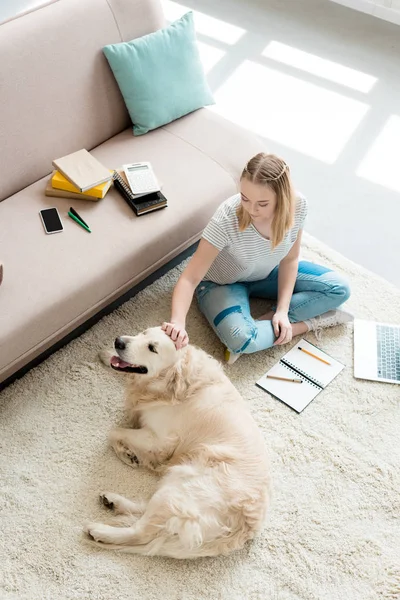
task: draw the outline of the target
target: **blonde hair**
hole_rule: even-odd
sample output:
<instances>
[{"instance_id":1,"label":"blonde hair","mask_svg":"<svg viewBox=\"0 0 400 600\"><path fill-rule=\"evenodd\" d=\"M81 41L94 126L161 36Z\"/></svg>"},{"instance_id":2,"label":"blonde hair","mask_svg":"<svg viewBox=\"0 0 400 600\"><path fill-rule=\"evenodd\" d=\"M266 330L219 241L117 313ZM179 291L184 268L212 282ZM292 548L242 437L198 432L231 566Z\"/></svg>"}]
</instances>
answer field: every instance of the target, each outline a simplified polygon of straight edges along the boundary
<instances>
[{"instance_id":1,"label":"blonde hair","mask_svg":"<svg viewBox=\"0 0 400 600\"><path fill-rule=\"evenodd\" d=\"M291 180L289 167L284 160L272 154L260 153L249 160L242 172L240 180L246 179L257 185L263 185L273 190L276 195L276 205L271 230L271 243L273 249L281 243L289 229L293 226L295 206L296 199ZM244 231L251 223L251 217L241 204L240 204L237 210L237 214L239 225L239 230Z\"/></svg>"}]
</instances>

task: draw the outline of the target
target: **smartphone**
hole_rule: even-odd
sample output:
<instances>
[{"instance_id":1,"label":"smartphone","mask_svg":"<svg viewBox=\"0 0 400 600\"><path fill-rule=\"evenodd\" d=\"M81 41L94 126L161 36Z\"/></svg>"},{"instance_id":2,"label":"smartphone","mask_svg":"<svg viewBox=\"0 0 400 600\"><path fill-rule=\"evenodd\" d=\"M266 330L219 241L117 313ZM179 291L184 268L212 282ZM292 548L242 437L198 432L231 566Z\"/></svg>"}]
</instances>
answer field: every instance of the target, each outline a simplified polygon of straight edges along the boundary
<instances>
[{"instance_id":1,"label":"smartphone","mask_svg":"<svg viewBox=\"0 0 400 600\"><path fill-rule=\"evenodd\" d=\"M51 234L63 231L63 225L57 209L58 208L52 207L53 208L44 209L39 211L40 216L46 233Z\"/></svg>"}]
</instances>

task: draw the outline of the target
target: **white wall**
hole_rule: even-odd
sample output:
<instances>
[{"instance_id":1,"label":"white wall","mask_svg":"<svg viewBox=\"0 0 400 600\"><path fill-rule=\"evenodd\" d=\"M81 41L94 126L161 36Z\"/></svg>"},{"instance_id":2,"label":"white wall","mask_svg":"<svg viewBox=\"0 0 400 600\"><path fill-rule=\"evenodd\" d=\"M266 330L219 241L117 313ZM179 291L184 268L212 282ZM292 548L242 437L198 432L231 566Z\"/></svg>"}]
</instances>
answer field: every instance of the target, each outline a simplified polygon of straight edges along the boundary
<instances>
[{"instance_id":1,"label":"white wall","mask_svg":"<svg viewBox=\"0 0 400 600\"><path fill-rule=\"evenodd\" d=\"M394 23L400 26L400 0L330 0L332 1L377 17Z\"/></svg>"}]
</instances>

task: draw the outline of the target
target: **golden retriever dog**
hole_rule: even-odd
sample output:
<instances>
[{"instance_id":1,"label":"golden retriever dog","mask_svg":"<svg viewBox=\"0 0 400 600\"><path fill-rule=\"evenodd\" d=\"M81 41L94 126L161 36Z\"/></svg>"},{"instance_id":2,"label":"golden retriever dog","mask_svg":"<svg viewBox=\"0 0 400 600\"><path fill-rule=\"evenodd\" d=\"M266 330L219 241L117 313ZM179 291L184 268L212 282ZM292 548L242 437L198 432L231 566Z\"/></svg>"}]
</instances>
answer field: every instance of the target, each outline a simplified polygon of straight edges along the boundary
<instances>
[{"instance_id":1,"label":"golden retriever dog","mask_svg":"<svg viewBox=\"0 0 400 600\"><path fill-rule=\"evenodd\" d=\"M270 486L269 465L263 438L243 399L224 373L220 363L200 349L190 345L177 351L174 343L161 328L155 326L134 337L124 336L115 339L115 353L106 360L116 371L127 373L127 387L126 402L132 428L117 428L111 432L110 441L118 457L133 468L146 467L162 475L158 488L148 502L129 500L115 493L105 493L100 496L101 502L116 515L111 524L91 522L84 528L89 537L104 548L146 555L157 555L183 559L227 554L241 548L261 530L269 502Z\"/></svg>"}]
</instances>

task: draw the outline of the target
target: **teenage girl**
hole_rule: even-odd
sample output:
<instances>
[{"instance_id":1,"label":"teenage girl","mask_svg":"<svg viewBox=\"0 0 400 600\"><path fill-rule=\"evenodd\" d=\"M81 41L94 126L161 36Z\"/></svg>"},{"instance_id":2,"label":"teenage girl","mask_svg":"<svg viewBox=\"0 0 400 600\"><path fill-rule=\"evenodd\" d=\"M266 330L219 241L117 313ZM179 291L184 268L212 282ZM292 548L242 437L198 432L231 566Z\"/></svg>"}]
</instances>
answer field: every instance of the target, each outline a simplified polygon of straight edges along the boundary
<instances>
[{"instance_id":1,"label":"teenage girl","mask_svg":"<svg viewBox=\"0 0 400 600\"><path fill-rule=\"evenodd\" d=\"M299 260L302 231L307 212L307 200L293 189L288 165L280 158L272 154L259 153L248 161L240 177L240 192L222 203L204 230L196 252L181 275L173 293L171 319L162 326L179 349L187 344L186 318L194 293L205 317L226 348L225 358L231 365L243 353L247 354L290 342L293 337L307 332L344 323L353 318L348 312L337 308L350 297L349 285L341 275L324 266ZM249 297L264 298L275 301L274 308L256 320L251 316Z\"/></svg>"}]
</instances>

